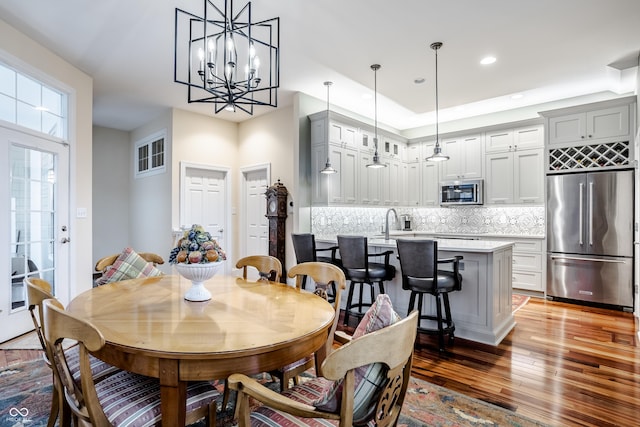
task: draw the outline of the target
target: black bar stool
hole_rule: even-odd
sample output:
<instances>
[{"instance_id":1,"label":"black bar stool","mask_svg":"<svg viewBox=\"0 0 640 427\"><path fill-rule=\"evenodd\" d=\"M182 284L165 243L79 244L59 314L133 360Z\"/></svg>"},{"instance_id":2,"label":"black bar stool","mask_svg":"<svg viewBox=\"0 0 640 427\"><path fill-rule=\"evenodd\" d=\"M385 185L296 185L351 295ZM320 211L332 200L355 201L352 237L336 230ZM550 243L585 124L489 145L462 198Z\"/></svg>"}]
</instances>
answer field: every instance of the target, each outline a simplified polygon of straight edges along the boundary
<instances>
[{"instance_id":1,"label":"black bar stool","mask_svg":"<svg viewBox=\"0 0 640 427\"><path fill-rule=\"evenodd\" d=\"M462 278L459 272L459 263L463 256L456 256L452 258L442 259L437 258L438 250L436 241L432 240L396 239L402 277L402 289L411 290L408 313L415 308L416 296L418 300L418 312L420 313L418 325L418 331L428 334L437 334L439 341L439 352L445 352L444 336L448 334L450 345L454 339L455 324L452 320L448 293L461 290ZM422 314L423 299L424 293L436 297L436 316ZM423 320L434 321L438 324L435 328L422 327ZM446 264L452 264L453 271L438 270L438 264ZM444 303L445 317L442 316L442 303Z\"/></svg>"},{"instance_id":2,"label":"black bar stool","mask_svg":"<svg viewBox=\"0 0 640 427\"><path fill-rule=\"evenodd\" d=\"M306 262L324 262L332 264L342 269L342 262L337 256L338 246L333 246L326 248L316 249L315 236L311 233L291 233L291 234L297 265ZM331 283L331 289L325 289L329 302L333 302L336 294L335 284ZM307 277L305 276L302 282L302 289L306 288ZM318 254L324 252L330 252L330 256L318 256Z\"/></svg>"},{"instance_id":3,"label":"black bar stool","mask_svg":"<svg viewBox=\"0 0 640 427\"><path fill-rule=\"evenodd\" d=\"M395 277L396 270L394 266L389 264L389 258L393 251L391 250L373 254L369 254L368 249L368 241L366 237L362 236L338 236L338 245L344 271L347 278L350 282L343 325L348 325L350 316L353 315L360 319L375 300L375 295L374 284L377 283L381 294L385 293L383 282L391 280ZM368 284L370 291L370 302L363 301L364 284ZM369 257L379 257L383 255L385 259L384 263L377 263L369 262ZM356 284L359 286L358 302L353 301L354 288Z\"/></svg>"}]
</instances>

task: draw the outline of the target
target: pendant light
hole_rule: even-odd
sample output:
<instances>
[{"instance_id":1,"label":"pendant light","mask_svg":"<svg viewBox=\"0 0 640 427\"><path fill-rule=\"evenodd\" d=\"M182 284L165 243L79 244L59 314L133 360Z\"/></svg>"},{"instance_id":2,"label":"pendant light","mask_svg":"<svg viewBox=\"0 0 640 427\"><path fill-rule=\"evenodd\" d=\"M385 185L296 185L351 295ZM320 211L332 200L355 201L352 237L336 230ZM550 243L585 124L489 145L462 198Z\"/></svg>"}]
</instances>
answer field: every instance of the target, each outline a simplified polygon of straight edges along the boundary
<instances>
[{"instance_id":1,"label":"pendant light","mask_svg":"<svg viewBox=\"0 0 640 427\"><path fill-rule=\"evenodd\" d=\"M449 156L442 154L442 150L439 143L438 115L438 51L442 46L442 42L433 42L430 46L435 52L435 85L436 115L436 142L432 156L426 158L427 161L437 162L449 160Z\"/></svg>"},{"instance_id":2,"label":"pendant light","mask_svg":"<svg viewBox=\"0 0 640 427\"><path fill-rule=\"evenodd\" d=\"M330 162L329 153L328 151L327 155L327 159L325 167L319 172L322 174L334 174L338 172L337 170L333 168ZM330 87L333 83L330 81L325 81L324 84L327 88L327 120L329 120L329 93Z\"/></svg>"},{"instance_id":3,"label":"pendant light","mask_svg":"<svg viewBox=\"0 0 640 427\"><path fill-rule=\"evenodd\" d=\"M383 168L387 166L386 164L380 162L378 151L378 138L377 115L377 71L382 67L378 64L374 64L370 66L374 73L374 118L375 131L374 138L374 144L375 150L372 163L366 165L366 167L371 168Z\"/></svg>"}]
</instances>

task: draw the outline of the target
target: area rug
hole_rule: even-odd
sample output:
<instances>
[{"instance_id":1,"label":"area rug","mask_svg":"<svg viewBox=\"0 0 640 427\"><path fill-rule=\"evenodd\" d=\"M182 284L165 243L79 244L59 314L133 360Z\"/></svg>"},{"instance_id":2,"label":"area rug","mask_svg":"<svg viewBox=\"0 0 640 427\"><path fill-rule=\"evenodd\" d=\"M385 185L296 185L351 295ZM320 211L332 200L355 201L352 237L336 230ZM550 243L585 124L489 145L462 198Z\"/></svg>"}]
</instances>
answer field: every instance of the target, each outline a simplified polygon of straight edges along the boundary
<instances>
[{"instance_id":1,"label":"area rug","mask_svg":"<svg viewBox=\"0 0 640 427\"><path fill-rule=\"evenodd\" d=\"M512 294L512 313L514 313L520 309L525 305L526 305L530 298L529 296L518 294Z\"/></svg>"},{"instance_id":2,"label":"area rug","mask_svg":"<svg viewBox=\"0 0 640 427\"><path fill-rule=\"evenodd\" d=\"M407 392L406 399L398 425L402 427L430 426L441 427L474 427L481 426L540 427L544 424L499 407L477 400L418 379L412 378ZM51 373L42 360L23 363L0 369L0 427L34 427L45 426L49 412L52 388ZM233 409L228 409L219 415L217 426L233 426ZM265 384L275 389L278 383L267 381L269 376L265 374ZM219 382L216 386L222 390L223 383Z\"/></svg>"}]
</instances>

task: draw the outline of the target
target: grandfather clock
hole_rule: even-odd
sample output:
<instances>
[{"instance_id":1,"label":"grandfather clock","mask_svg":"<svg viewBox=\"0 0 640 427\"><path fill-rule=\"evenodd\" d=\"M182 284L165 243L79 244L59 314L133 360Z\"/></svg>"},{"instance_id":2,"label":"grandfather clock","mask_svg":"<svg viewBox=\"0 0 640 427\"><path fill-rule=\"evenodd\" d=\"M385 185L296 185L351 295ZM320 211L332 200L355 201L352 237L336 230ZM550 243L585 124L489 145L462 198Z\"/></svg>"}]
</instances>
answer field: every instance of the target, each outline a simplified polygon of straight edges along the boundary
<instances>
[{"instance_id":1,"label":"grandfather clock","mask_svg":"<svg viewBox=\"0 0 640 427\"><path fill-rule=\"evenodd\" d=\"M269 221L269 255L277 258L281 261L283 268L281 279L281 283L286 283L285 256L285 227L287 215L287 200L288 192L285 186L279 180L266 190L267 210L266 216Z\"/></svg>"}]
</instances>

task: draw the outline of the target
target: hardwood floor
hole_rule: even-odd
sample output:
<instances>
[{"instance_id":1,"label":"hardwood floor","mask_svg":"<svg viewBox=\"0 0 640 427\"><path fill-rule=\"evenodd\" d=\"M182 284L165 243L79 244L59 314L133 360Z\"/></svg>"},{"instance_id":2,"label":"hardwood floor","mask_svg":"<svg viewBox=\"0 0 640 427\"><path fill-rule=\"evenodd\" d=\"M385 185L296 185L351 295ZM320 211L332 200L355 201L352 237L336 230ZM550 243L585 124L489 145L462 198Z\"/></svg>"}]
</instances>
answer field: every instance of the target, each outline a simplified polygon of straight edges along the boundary
<instances>
[{"instance_id":1,"label":"hardwood floor","mask_svg":"<svg viewBox=\"0 0 640 427\"><path fill-rule=\"evenodd\" d=\"M532 298L529 302L515 314L517 325L498 347L479 344L457 338L447 354L440 355L435 346L435 337L421 336L415 355L413 374L417 377L461 393L505 408L554 426L640 426L640 367L639 324L632 314ZM0 366L41 357L41 352L32 350L0 350Z\"/></svg>"},{"instance_id":2,"label":"hardwood floor","mask_svg":"<svg viewBox=\"0 0 640 427\"><path fill-rule=\"evenodd\" d=\"M481 345L457 338L448 355L440 356L431 337L421 336L421 345L416 353L413 372L416 377L508 409L554 426L640 426L640 351L637 319L629 313L548 301L538 298L531 298L530 302L515 313L517 325L498 347Z\"/></svg>"}]
</instances>

